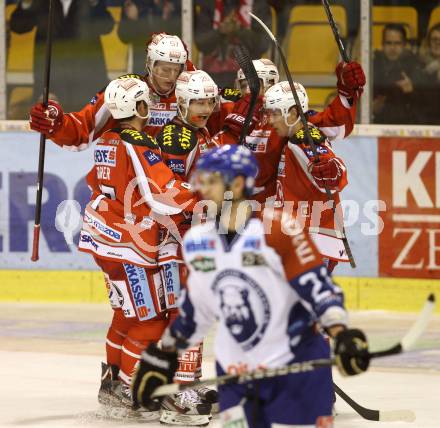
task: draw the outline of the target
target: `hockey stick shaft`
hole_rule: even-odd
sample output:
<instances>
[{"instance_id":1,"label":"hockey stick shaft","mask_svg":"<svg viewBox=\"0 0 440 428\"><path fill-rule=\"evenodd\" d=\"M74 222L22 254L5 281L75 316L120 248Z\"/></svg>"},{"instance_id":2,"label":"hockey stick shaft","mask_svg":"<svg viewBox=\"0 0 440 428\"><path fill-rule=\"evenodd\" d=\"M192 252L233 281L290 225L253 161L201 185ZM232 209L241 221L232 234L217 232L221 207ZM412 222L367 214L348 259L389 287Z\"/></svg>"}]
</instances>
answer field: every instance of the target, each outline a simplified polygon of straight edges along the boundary
<instances>
[{"instance_id":1,"label":"hockey stick shaft","mask_svg":"<svg viewBox=\"0 0 440 428\"><path fill-rule=\"evenodd\" d=\"M304 130L306 138L316 160L319 160L319 154L310 133L306 117L302 109L297 92L282 49L277 40L269 28L257 16L252 13L250 14L263 28L272 40L277 48L282 62L283 68L290 86ZM356 264L344 230L343 223L336 206L335 200L326 183L324 183L325 192L328 199L332 204L332 209L334 213L335 221L337 229L342 235L342 241L349 261L352 268L356 268Z\"/></svg>"},{"instance_id":2,"label":"hockey stick shaft","mask_svg":"<svg viewBox=\"0 0 440 428\"><path fill-rule=\"evenodd\" d=\"M223 385L231 383L242 383L254 380L285 375L288 374L309 372L319 368L332 366L336 363L334 359L319 359L296 363L279 368L269 369L262 369L253 371L239 375L235 374L229 374L200 381L196 385L209 385L214 384ZM404 336L399 345L393 346L386 350L370 353L370 358L378 358L386 356L395 355L407 350L412 349L408 346L402 346L401 343L409 342L407 338L411 336L411 346L414 345L424 332L433 313L435 308L435 296L430 294L417 320ZM172 383L158 387L152 397L156 397L175 393L192 387L194 385Z\"/></svg>"},{"instance_id":3,"label":"hockey stick shaft","mask_svg":"<svg viewBox=\"0 0 440 428\"><path fill-rule=\"evenodd\" d=\"M246 115L240 134L238 144L242 145L245 139L254 113L257 100L260 90L260 81L248 51L243 45L238 45L234 52L236 59L246 78L249 88L251 96L250 98L249 109Z\"/></svg>"},{"instance_id":4,"label":"hockey stick shaft","mask_svg":"<svg viewBox=\"0 0 440 428\"><path fill-rule=\"evenodd\" d=\"M37 181L37 187L35 211L35 216L33 238L32 253L31 260L35 262L39 259L39 242L41 217L42 197L44 178L45 150L46 142L46 135L40 132L39 159ZM43 98L43 105L47 107L49 95L50 73L51 65L52 43L53 17L53 0L49 0L48 22L46 39L45 62Z\"/></svg>"},{"instance_id":5,"label":"hockey stick shaft","mask_svg":"<svg viewBox=\"0 0 440 428\"><path fill-rule=\"evenodd\" d=\"M341 57L345 63L351 62L350 61L350 59L343 44L342 39L339 33L339 31L334 19L328 0L322 0L322 3L324 8L332 31L340 53Z\"/></svg>"},{"instance_id":6,"label":"hockey stick shaft","mask_svg":"<svg viewBox=\"0 0 440 428\"><path fill-rule=\"evenodd\" d=\"M319 368L329 367L334 364L334 359L319 359L317 360L313 360L295 363L280 368L268 369L261 369L248 372L241 374L228 374L204 380L198 381L196 386L216 384L220 386L230 384L239 384L255 380L275 377L289 374L309 372ZM153 398L170 394L174 394L180 391L192 388L195 385L173 383L161 386L154 391Z\"/></svg>"}]
</instances>

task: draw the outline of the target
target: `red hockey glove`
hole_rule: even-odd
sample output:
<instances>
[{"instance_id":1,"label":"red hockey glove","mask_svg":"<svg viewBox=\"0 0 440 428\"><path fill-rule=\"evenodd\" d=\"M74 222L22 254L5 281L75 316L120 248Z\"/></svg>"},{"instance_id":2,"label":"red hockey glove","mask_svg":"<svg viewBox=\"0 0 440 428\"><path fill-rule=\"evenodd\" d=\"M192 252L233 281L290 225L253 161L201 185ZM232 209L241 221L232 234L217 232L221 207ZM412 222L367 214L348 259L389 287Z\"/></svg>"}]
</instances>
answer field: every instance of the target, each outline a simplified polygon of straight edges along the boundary
<instances>
[{"instance_id":1,"label":"red hockey glove","mask_svg":"<svg viewBox=\"0 0 440 428\"><path fill-rule=\"evenodd\" d=\"M44 107L43 103L38 103L32 106L30 113L30 118L29 120L31 129L44 134L49 135L57 131L62 126L64 113L60 105L56 101L48 100L48 106Z\"/></svg>"},{"instance_id":2,"label":"red hockey glove","mask_svg":"<svg viewBox=\"0 0 440 428\"><path fill-rule=\"evenodd\" d=\"M335 72L337 77L337 86L339 94L348 98L356 100L361 96L363 91L363 87L366 82L365 74L360 64L356 62L351 62L347 63L341 62L337 65Z\"/></svg>"},{"instance_id":3,"label":"red hockey glove","mask_svg":"<svg viewBox=\"0 0 440 428\"><path fill-rule=\"evenodd\" d=\"M229 128L231 132L238 137L244 124L247 113L249 110L250 99L251 95L247 94L235 103L234 108L232 112L226 116L224 124ZM251 132L257 123L258 121L258 113L261 109L263 101L262 97L258 96L251 122L248 129L247 134Z\"/></svg>"},{"instance_id":4,"label":"red hockey glove","mask_svg":"<svg viewBox=\"0 0 440 428\"><path fill-rule=\"evenodd\" d=\"M334 158L324 159L316 163L310 162L308 166L308 170L315 180L315 181L320 188L325 188L326 184L330 190L338 190L339 185L343 174L343 168L341 164L338 159Z\"/></svg>"}]
</instances>

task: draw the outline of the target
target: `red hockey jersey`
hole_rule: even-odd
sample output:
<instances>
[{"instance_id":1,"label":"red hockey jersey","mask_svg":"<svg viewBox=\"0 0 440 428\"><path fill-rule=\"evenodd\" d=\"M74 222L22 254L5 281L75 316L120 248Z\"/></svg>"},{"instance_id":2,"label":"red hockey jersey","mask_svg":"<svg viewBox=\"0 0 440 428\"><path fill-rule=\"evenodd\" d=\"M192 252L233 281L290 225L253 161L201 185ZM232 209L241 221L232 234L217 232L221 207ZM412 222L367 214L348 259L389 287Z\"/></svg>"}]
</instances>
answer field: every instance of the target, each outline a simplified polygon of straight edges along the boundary
<instances>
[{"instance_id":1,"label":"red hockey jersey","mask_svg":"<svg viewBox=\"0 0 440 428\"><path fill-rule=\"evenodd\" d=\"M157 142L147 134L130 129L114 129L103 133L95 148L94 155L95 164L87 177L87 181L93 193L92 200L86 208L83 226L80 237L79 250L91 253L98 258L149 267L156 266L160 240L159 232L161 228L166 230L177 229L177 224L184 219L183 211L191 211L195 202L195 198L188 184L180 180L176 180L172 171L163 163Z\"/></svg>"},{"instance_id":2,"label":"red hockey jersey","mask_svg":"<svg viewBox=\"0 0 440 428\"><path fill-rule=\"evenodd\" d=\"M254 198L261 203L266 202L266 199L272 197L276 194L278 169L282 152L287 140L278 136L275 130L269 125L263 112L259 112L260 118L259 122L251 133L246 138L244 145L254 152L258 162L259 172L256 181ZM331 140L345 138L350 134L353 128L356 114L356 105L351 106L345 98L338 95L324 111L320 112L309 112L308 117L309 122L317 127ZM237 141L237 136L232 134L227 128L213 137L213 142L219 145L228 144L235 144Z\"/></svg>"}]
</instances>

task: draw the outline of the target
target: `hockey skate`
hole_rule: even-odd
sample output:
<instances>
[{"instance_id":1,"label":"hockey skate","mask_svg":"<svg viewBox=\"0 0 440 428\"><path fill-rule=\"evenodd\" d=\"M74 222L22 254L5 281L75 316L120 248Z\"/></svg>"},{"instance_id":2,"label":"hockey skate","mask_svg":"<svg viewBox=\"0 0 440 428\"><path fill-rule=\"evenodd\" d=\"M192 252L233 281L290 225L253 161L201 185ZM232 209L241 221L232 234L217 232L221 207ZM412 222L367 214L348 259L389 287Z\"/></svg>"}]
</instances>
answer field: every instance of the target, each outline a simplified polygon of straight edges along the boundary
<instances>
[{"instance_id":1,"label":"hockey skate","mask_svg":"<svg viewBox=\"0 0 440 428\"><path fill-rule=\"evenodd\" d=\"M193 389L189 389L175 394L166 396L162 401L162 410L160 420L161 423L173 425L202 426L208 425L211 417L211 404L201 399L197 391Z\"/></svg>"},{"instance_id":2,"label":"hockey skate","mask_svg":"<svg viewBox=\"0 0 440 428\"><path fill-rule=\"evenodd\" d=\"M219 409L219 399L218 392L214 389L209 388L203 385L200 386L194 385L194 389L197 393L203 402L211 404L211 413L214 414L218 414L220 410Z\"/></svg>"},{"instance_id":3,"label":"hockey skate","mask_svg":"<svg viewBox=\"0 0 440 428\"><path fill-rule=\"evenodd\" d=\"M98 396L98 400L101 406L100 416L105 418L121 420L122 419L128 419L140 421L151 421L158 420L160 416L160 404L155 401L147 408L134 407L132 399L130 387L117 378L119 370L116 366L112 366L102 363L102 373L101 384Z\"/></svg>"}]
</instances>

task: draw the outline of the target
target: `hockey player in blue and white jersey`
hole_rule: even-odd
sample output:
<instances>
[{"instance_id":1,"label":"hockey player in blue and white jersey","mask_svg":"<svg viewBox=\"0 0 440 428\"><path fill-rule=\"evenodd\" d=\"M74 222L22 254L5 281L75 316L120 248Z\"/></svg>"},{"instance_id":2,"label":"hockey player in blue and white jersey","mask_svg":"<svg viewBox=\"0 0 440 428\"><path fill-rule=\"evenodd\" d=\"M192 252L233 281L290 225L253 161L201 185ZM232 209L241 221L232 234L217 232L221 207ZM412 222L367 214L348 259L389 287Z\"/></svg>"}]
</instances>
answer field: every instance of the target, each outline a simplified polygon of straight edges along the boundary
<instances>
[{"instance_id":1,"label":"hockey player in blue and white jersey","mask_svg":"<svg viewBox=\"0 0 440 428\"><path fill-rule=\"evenodd\" d=\"M277 213L267 216L255 215L246 199L252 192L257 169L255 158L246 147L226 145L203 154L197 164L197 181L200 193L210 207L216 208L214 218L191 228L185 236L183 244L184 259L189 271L187 287L180 300L180 314L162 337L162 349L152 344L143 352L141 362L133 383L133 397L139 403L147 406L155 389L162 384L171 383L177 366L177 351L183 350L201 341L216 320L219 324L215 342L216 367L219 376L227 372L237 373L260 368L277 368L291 363L330 357L330 345L319 331L323 328L335 341L334 352L342 374L353 375L367 370L369 363L367 339L361 331L347 328L347 314L344 308L342 291L334 284L316 248L306 232L297 227L291 218L285 218ZM269 427L275 425L329 428L333 426L332 410L333 390L330 368L322 368L311 372L287 375L250 382L246 384L224 385L219 388L221 414L226 420L246 418L249 427Z\"/></svg>"}]
</instances>

